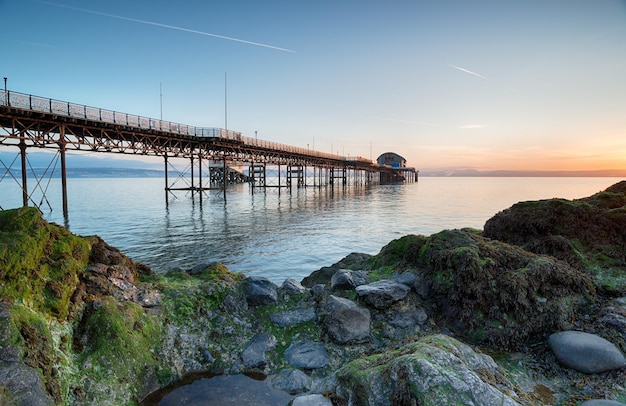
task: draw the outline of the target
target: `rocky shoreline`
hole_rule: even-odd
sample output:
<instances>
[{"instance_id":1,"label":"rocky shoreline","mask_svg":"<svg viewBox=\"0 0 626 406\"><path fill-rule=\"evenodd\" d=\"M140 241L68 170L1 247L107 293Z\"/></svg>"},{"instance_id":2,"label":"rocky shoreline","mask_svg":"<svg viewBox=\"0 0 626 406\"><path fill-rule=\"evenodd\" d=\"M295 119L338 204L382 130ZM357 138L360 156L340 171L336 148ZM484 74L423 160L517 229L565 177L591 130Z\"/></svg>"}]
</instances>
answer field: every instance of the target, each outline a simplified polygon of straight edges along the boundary
<instances>
[{"instance_id":1,"label":"rocky shoreline","mask_svg":"<svg viewBox=\"0 0 626 406\"><path fill-rule=\"evenodd\" d=\"M289 279L279 286L266 279L234 273L219 263L200 265L191 270L175 269L159 275L131 260L99 238L74 236L60 226L46 223L35 208L0 211L0 404L138 404L151 393L198 371L219 374L260 373L268 376L273 387L295 394L292 405L433 405L437 404L524 405L626 404L626 182L621 182L595 195L572 201L557 199L519 203L489 219L484 229L445 230L430 236L409 235L388 243L376 256L355 253L298 281Z\"/></svg>"}]
</instances>

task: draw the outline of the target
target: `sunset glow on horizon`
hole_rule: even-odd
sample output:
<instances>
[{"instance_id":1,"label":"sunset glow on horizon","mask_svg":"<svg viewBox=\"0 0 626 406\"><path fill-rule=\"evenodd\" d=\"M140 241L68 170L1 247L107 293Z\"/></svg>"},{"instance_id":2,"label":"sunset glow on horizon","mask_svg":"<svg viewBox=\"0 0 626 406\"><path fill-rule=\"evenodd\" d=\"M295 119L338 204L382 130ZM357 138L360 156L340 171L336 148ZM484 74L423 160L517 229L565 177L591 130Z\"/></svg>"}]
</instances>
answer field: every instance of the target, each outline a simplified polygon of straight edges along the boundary
<instances>
[{"instance_id":1,"label":"sunset glow on horizon","mask_svg":"<svg viewBox=\"0 0 626 406\"><path fill-rule=\"evenodd\" d=\"M145 116L202 127L227 127L246 136L332 153L376 159L382 152L395 151L417 169L470 168L480 170L573 171L626 170L626 1L620 0L593 2L578 0L510 2L486 1L401 2L349 1L337 3L233 2L194 2L183 7L176 2L49 0L0 0L4 37L0 70L9 90Z\"/></svg>"}]
</instances>

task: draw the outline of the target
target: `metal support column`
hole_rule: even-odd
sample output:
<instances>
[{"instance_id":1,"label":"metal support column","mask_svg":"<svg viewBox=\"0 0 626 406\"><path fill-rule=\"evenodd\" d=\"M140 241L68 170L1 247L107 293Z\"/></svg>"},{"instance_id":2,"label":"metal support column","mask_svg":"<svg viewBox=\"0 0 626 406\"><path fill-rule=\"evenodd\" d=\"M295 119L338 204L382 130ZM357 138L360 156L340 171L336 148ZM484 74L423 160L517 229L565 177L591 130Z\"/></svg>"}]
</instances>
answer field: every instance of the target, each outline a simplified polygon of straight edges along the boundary
<instances>
[{"instance_id":1,"label":"metal support column","mask_svg":"<svg viewBox=\"0 0 626 406\"><path fill-rule=\"evenodd\" d=\"M165 174L164 172L165 178L165 194L166 204L168 201L169 182L168 177L168 156L166 152L164 156L165 168Z\"/></svg>"},{"instance_id":2,"label":"metal support column","mask_svg":"<svg viewBox=\"0 0 626 406\"><path fill-rule=\"evenodd\" d=\"M252 179L251 184L251 193L254 194L254 190L256 185L255 172L254 161L252 161L249 170L249 175L251 178Z\"/></svg>"},{"instance_id":3,"label":"metal support column","mask_svg":"<svg viewBox=\"0 0 626 406\"><path fill-rule=\"evenodd\" d=\"M27 147L25 142L23 133L20 133L20 139L19 146L21 158L21 166L22 184L22 188L23 206L28 206L28 199L29 201L27 182L27 156L26 149Z\"/></svg>"},{"instance_id":4,"label":"metal support column","mask_svg":"<svg viewBox=\"0 0 626 406\"><path fill-rule=\"evenodd\" d=\"M225 201L226 201L226 197L227 179L227 169L226 156L224 156L223 159L223 196Z\"/></svg>"},{"instance_id":5,"label":"metal support column","mask_svg":"<svg viewBox=\"0 0 626 406\"><path fill-rule=\"evenodd\" d=\"M203 188L202 179L202 156L200 151L199 150L198 157L198 165L199 171L198 178L199 186L200 198L202 198L202 192Z\"/></svg>"},{"instance_id":6,"label":"metal support column","mask_svg":"<svg viewBox=\"0 0 626 406\"><path fill-rule=\"evenodd\" d=\"M61 175L62 197L63 215L66 220L69 216L68 203L67 182L66 159L66 152L65 129L65 125L60 125L60 139L58 143L59 147L60 154L61 168Z\"/></svg>"},{"instance_id":7,"label":"metal support column","mask_svg":"<svg viewBox=\"0 0 626 406\"><path fill-rule=\"evenodd\" d=\"M190 189L193 197L195 189L194 184L194 157L192 154L190 157L190 168L191 184Z\"/></svg>"}]
</instances>

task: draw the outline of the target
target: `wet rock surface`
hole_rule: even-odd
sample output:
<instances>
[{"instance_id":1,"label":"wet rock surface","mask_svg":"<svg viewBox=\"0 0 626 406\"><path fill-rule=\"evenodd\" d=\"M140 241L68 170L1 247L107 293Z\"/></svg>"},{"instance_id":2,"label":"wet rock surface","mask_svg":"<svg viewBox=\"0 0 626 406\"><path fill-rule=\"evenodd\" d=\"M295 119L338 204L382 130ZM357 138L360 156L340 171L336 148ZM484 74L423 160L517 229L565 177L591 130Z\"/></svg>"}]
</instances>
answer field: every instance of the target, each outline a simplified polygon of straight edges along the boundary
<instances>
[{"instance_id":1,"label":"wet rock surface","mask_svg":"<svg viewBox=\"0 0 626 406\"><path fill-rule=\"evenodd\" d=\"M338 371L337 397L342 401L357 404L394 405L427 404L449 404L518 405L519 403L506 395L502 389L512 390L512 384L506 380L503 372L491 357L476 352L468 346L448 336L435 335L426 337L414 344L410 344L398 350L354 361ZM487 378L492 384L486 383Z\"/></svg>"},{"instance_id":2,"label":"wet rock surface","mask_svg":"<svg viewBox=\"0 0 626 406\"><path fill-rule=\"evenodd\" d=\"M311 369L324 368L329 362L328 353L324 345L319 342L314 342L307 339L292 343L285 351L285 358L288 363L296 368Z\"/></svg>"},{"instance_id":3,"label":"wet rock surface","mask_svg":"<svg viewBox=\"0 0 626 406\"><path fill-rule=\"evenodd\" d=\"M272 335L265 333L256 336L245 346L241 354L244 368L262 368L266 366L267 362L266 352L273 350L277 346L276 338Z\"/></svg>"},{"instance_id":4,"label":"wet rock surface","mask_svg":"<svg viewBox=\"0 0 626 406\"><path fill-rule=\"evenodd\" d=\"M626 359L619 349L613 344L601 337L588 333L576 331L565 331L550 335L548 342L560 363L565 366L588 374L595 374L618 369L622 369L626 367Z\"/></svg>"},{"instance_id":5,"label":"wet rock surface","mask_svg":"<svg viewBox=\"0 0 626 406\"><path fill-rule=\"evenodd\" d=\"M326 305L326 315L324 320L325 326L330 336L334 341L339 343L360 342L369 340L370 332L370 323L371 317L370 312L367 308L361 307L351 300L331 295L327 298Z\"/></svg>"},{"instance_id":6,"label":"wet rock surface","mask_svg":"<svg viewBox=\"0 0 626 406\"><path fill-rule=\"evenodd\" d=\"M383 309L387 308L392 304L406 297L410 289L407 285L401 283L388 280L382 280L371 284L361 285L356 288L356 294L363 298L366 303L378 309Z\"/></svg>"},{"instance_id":7,"label":"wet rock surface","mask_svg":"<svg viewBox=\"0 0 626 406\"><path fill-rule=\"evenodd\" d=\"M272 282L269 279L261 277L249 277L247 280L248 285L247 300L248 304L252 306L257 306L271 304L277 302L278 287Z\"/></svg>"}]
</instances>

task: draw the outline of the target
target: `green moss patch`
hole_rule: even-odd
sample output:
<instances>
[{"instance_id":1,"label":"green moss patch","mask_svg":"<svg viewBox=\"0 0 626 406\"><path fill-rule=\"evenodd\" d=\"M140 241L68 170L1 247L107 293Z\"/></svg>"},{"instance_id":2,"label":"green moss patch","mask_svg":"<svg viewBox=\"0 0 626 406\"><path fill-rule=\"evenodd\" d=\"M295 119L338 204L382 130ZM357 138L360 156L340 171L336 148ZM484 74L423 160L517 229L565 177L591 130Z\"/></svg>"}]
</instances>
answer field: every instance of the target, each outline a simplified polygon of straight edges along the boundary
<instances>
[{"instance_id":1,"label":"green moss patch","mask_svg":"<svg viewBox=\"0 0 626 406\"><path fill-rule=\"evenodd\" d=\"M84 315L80 328L80 341L75 347L82 347L77 357L77 363L81 366L83 375L77 386L76 395L78 399L84 402L103 403L126 403L128 398L137 400L140 394L136 383L144 382L147 374L155 373L158 365L156 352L162 339L162 325L156 318L145 313L142 307L128 301L121 304L110 298L106 298L93 303L93 307ZM123 396L123 399L111 399L111 396ZM84 390L80 388L85 384L90 386ZM82 395L90 398L80 399ZM115 391L106 390L115 387Z\"/></svg>"},{"instance_id":2,"label":"green moss patch","mask_svg":"<svg viewBox=\"0 0 626 406\"><path fill-rule=\"evenodd\" d=\"M379 270L391 265L397 270L412 270L423 275L430 288L431 301L437 306L437 312L432 316L438 323L476 342L488 343L499 348L515 348L533 340L541 339L545 331L554 331L565 325L582 307L595 302L595 290L591 278L563 262L550 257L535 255L519 247L486 238L475 230L465 229L461 230L445 230L427 237L409 236L391 243L372 259Z\"/></svg>"},{"instance_id":3,"label":"green moss patch","mask_svg":"<svg viewBox=\"0 0 626 406\"><path fill-rule=\"evenodd\" d=\"M24 351L22 355L25 363L31 367L39 371L48 393L59 403L62 399L62 391L57 371L55 367L57 360L55 353L54 342L49 327L48 322L43 315L24 306L20 305L14 305L10 311L10 315L12 326L10 337L12 344Z\"/></svg>"},{"instance_id":4,"label":"green moss patch","mask_svg":"<svg viewBox=\"0 0 626 406\"><path fill-rule=\"evenodd\" d=\"M494 216L485 225L484 236L518 245L531 252L550 255L566 261L574 267L591 275L600 291L612 296L626 295L626 286L624 282L626 271L626 234L623 229L626 225L626 182L622 181L590 197L575 200L553 199L518 203Z\"/></svg>"},{"instance_id":5,"label":"green moss patch","mask_svg":"<svg viewBox=\"0 0 626 406\"><path fill-rule=\"evenodd\" d=\"M3 282L0 286L0 296L12 300L17 300L43 312L48 313L61 320L67 317L70 307L70 299L79 283L79 277L88 262L90 244L86 239L72 235L69 231L57 225L48 223L42 219L39 209L25 207L20 209L0 211L0 278Z\"/></svg>"},{"instance_id":6,"label":"green moss patch","mask_svg":"<svg viewBox=\"0 0 626 406\"><path fill-rule=\"evenodd\" d=\"M230 293L237 283L245 279L245 275L231 272L222 263L216 263L209 266L200 272L193 275L183 270L172 270L165 274L157 274L142 276L140 281L152 283L160 290L163 296L163 306L166 316L176 325L184 325L189 321L199 317L208 315L210 311L218 309L226 296Z\"/></svg>"},{"instance_id":7,"label":"green moss patch","mask_svg":"<svg viewBox=\"0 0 626 406\"><path fill-rule=\"evenodd\" d=\"M356 404L405 404L438 405L443 404L458 405L481 402L471 392L469 385L477 385L479 380L502 387L511 385L498 368L465 345L449 337L439 335L424 337L418 341L395 350L362 358L349 363L337 372L337 377L340 388L339 393L349 393L348 397ZM497 392L493 390L494 395L498 396ZM469 376L472 382L467 382Z\"/></svg>"}]
</instances>

